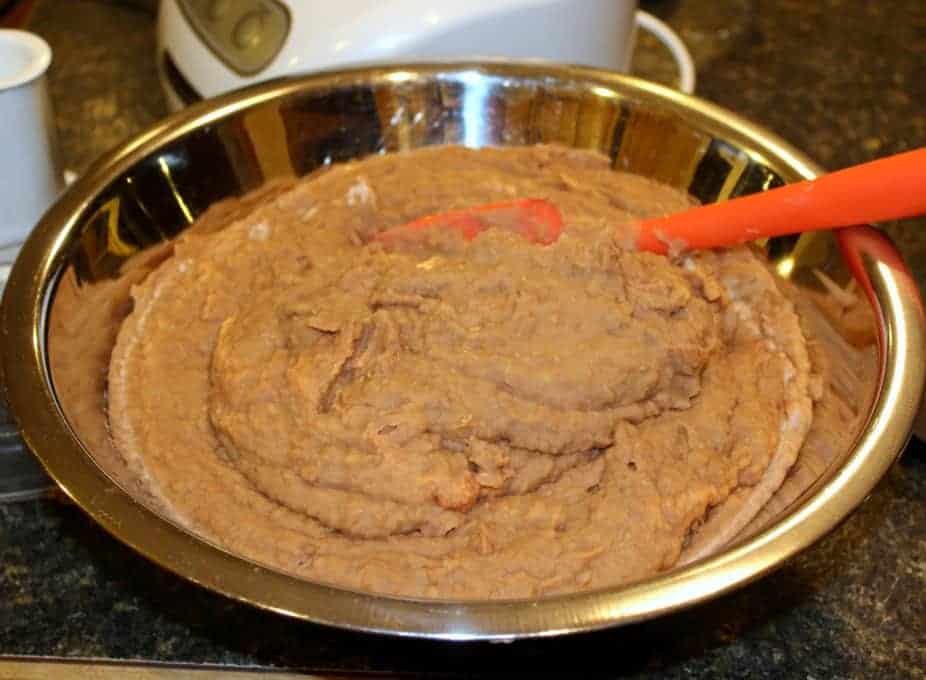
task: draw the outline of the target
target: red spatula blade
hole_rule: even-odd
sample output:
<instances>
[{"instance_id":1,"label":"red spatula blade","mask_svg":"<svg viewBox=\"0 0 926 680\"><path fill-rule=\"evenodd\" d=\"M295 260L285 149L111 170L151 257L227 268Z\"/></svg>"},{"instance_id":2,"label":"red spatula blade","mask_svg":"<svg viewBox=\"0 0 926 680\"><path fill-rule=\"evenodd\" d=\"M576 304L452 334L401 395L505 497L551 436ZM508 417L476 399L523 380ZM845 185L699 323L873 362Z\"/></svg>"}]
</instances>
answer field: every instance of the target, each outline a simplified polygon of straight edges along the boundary
<instances>
[{"instance_id":1,"label":"red spatula blade","mask_svg":"<svg viewBox=\"0 0 926 680\"><path fill-rule=\"evenodd\" d=\"M545 199L528 198L493 203L427 216L381 232L373 240L391 246L420 238L425 231L433 229L457 230L466 240L471 240L489 228L500 229L519 234L531 243L549 245L557 240L562 230L562 219L557 207Z\"/></svg>"}]
</instances>

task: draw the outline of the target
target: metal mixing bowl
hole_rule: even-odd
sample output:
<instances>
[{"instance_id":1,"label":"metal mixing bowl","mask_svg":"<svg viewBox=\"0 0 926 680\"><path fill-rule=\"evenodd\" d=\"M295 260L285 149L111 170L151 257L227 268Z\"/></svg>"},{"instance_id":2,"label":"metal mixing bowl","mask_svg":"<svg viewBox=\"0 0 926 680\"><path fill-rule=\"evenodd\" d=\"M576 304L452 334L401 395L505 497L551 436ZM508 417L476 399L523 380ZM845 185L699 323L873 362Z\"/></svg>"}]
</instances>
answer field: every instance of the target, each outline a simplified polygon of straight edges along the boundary
<instances>
[{"instance_id":1,"label":"metal mixing bowl","mask_svg":"<svg viewBox=\"0 0 926 680\"><path fill-rule=\"evenodd\" d=\"M234 556L162 518L120 465L104 429L105 369L118 320L124 315L128 285L141 260L156 258L158 245L182 231L212 202L251 191L275 176L303 175L323 165L376 153L452 142L472 146L556 143L600 151L614 158L614 165L686 189L705 202L815 176L819 168L780 139L718 107L656 85L602 71L546 65L465 63L354 70L275 82L202 103L164 121L99 161L52 207L27 242L9 280L3 303L3 372L10 405L27 443L66 493L109 532L159 564L212 590L283 614L352 629L452 639L526 637L592 629L644 619L704 601L761 576L827 533L863 501L904 447L917 411L924 378L924 323L916 288L890 245L867 226L843 232L844 261L831 234L777 240L766 245L779 273L803 285L815 281L807 273L815 267L845 282L849 260L870 291L879 332L878 379L853 446L789 498L778 498L774 513L748 529L736 543L715 556L624 587L528 601L447 602L398 599L348 591L295 578Z\"/></svg>"}]
</instances>

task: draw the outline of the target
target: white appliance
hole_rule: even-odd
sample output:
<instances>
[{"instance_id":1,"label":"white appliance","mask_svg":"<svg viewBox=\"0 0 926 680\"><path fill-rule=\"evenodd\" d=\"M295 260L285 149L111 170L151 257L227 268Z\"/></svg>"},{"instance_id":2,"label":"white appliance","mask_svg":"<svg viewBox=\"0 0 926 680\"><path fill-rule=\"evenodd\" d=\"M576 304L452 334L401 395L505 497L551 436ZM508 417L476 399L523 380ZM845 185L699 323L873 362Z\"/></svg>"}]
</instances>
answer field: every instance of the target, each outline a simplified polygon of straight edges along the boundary
<instances>
[{"instance_id":1,"label":"white appliance","mask_svg":"<svg viewBox=\"0 0 926 680\"><path fill-rule=\"evenodd\" d=\"M680 69L680 89L691 92L694 86L694 69L685 45L671 29L651 15L637 9L637 1L625 0L161 0L158 24L158 64L162 83L172 108L273 77L372 62L433 60L483 57L550 60L627 71L638 25L653 32L672 52Z\"/></svg>"}]
</instances>

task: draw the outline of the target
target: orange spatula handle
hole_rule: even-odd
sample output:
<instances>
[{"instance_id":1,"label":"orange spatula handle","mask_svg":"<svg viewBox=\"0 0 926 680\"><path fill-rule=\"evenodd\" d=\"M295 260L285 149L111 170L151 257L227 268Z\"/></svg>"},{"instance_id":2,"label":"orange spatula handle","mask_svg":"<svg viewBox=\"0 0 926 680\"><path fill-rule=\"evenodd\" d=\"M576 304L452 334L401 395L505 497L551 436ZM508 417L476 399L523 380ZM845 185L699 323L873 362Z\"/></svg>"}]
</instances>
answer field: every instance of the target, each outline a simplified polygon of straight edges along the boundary
<instances>
[{"instance_id":1,"label":"orange spatula handle","mask_svg":"<svg viewBox=\"0 0 926 680\"><path fill-rule=\"evenodd\" d=\"M902 218L926 213L926 148L896 155L824 175L814 180L801 182L720 203L707 205L665 217L646 220L639 224L638 248L664 254L671 243L684 249L699 249L729 246L761 238Z\"/></svg>"}]
</instances>

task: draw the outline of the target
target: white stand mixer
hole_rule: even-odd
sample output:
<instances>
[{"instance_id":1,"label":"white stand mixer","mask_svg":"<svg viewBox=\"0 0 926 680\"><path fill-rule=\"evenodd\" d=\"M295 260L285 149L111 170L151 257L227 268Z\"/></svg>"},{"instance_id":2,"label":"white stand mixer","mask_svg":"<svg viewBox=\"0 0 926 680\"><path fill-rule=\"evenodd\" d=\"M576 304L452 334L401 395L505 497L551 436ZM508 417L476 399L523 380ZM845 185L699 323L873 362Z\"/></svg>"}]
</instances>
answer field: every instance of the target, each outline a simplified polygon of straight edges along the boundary
<instances>
[{"instance_id":1,"label":"white stand mixer","mask_svg":"<svg viewBox=\"0 0 926 680\"><path fill-rule=\"evenodd\" d=\"M651 15L637 9L636 1L620 0L161 0L158 25L158 66L171 109L269 78L373 62L418 61L481 57L548 60L624 71L628 69L637 26L653 32L670 50L679 66L681 91L694 90L694 66L685 45L669 27Z\"/></svg>"}]
</instances>

